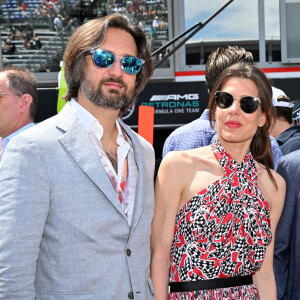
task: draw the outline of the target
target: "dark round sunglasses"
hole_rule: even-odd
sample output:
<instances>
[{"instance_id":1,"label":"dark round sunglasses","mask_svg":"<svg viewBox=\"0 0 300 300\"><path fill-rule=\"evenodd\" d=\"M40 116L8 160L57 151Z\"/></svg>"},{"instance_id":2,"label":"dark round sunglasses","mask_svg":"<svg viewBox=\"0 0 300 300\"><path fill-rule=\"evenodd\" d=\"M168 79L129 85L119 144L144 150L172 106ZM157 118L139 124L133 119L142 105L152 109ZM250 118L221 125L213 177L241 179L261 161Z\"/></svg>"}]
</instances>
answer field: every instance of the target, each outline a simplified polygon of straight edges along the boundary
<instances>
[{"instance_id":1,"label":"dark round sunglasses","mask_svg":"<svg viewBox=\"0 0 300 300\"><path fill-rule=\"evenodd\" d=\"M112 67L116 61L116 59L118 56L121 62L121 66L122 70L128 74L133 75L137 75L140 71L142 66L145 62L144 60L136 57L130 56L119 56L113 53L106 50L100 49L92 49L86 52L86 54L91 54L92 56L93 61L96 66L102 69L104 69Z\"/></svg>"},{"instance_id":2,"label":"dark round sunglasses","mask_svg":"<svg viewBox=\"0 0 300 300\"><path fill-rule=\"evenodd\" d=\"M222 91L217 91L215 94L215 101L217 106L222 109L226 109L230 107L233 103L234 100L239 100L240 102L240 107L242 111L248 114L253 113L256 111L261 101L257 98L252 96L245 96L239 99L234 98L230 93Z\"/></svg>"}]
</instances>

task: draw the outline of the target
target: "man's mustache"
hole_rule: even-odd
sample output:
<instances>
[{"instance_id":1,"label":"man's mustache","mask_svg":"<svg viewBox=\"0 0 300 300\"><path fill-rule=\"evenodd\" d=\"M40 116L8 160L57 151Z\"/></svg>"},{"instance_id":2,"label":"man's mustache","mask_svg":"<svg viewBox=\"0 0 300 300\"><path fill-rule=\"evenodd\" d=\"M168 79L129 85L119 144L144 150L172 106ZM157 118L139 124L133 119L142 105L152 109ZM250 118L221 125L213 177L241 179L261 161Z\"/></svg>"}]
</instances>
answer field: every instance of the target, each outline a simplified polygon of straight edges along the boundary
<instances>
[{"instance_id":1,"label":"man's mustache","mask_svg":"<svg viewBox=\"0 0 300 300\"><path fill-rule=\"evenodd\" d=\"M99 82L102 84L107 84L105 83L112 82L117 83L121 85L125 88L127 88L127 84L122 80L118 78L112 77L111 77L107 79L103 79Z\"/></svg>"}]
</instances>

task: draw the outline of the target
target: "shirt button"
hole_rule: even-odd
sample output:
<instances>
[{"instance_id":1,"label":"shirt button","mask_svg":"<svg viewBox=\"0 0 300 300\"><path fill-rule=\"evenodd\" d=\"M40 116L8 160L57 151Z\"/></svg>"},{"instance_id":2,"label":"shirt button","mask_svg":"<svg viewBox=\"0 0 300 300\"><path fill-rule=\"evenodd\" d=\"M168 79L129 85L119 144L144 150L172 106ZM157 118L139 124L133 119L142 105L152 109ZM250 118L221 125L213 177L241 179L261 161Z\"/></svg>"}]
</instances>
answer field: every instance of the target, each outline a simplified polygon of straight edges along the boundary
<instances>
[{"instance_id":1,"label":"shirt button","mask_svg":"<svg viewBox=\"0 0 300 300\"><path fill-rule=\"evenodd\" d=\"M130 256L131 255L131 251L132 250L128 249L126 251L127 256Z\"/></svg>"},{"instance_id":2,"label":"shirt button","mask_svg":"<svg viewBox=\"0 0 300 300\"><path fill-rule=\"evenodd\" d=\"M134 295L133 291L130 291L128 294L128 298L130 299L134 299Z\"/></svg>"}]
</instances>

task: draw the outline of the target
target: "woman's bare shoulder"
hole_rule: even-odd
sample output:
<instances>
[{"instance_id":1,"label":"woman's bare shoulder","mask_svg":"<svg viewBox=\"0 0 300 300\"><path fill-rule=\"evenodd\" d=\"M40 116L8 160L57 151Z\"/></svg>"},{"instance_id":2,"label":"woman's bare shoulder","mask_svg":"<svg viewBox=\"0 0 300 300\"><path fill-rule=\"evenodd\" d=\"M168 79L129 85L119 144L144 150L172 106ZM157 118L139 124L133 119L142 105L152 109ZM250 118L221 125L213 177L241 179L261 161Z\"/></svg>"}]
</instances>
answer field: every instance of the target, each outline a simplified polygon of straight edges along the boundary
<instances>
[{"instance_id":1,"label":"woman's bare shoulder","mask_svg":"<svg viewBox=\"0 0 300 300\"><path fill-rule=\"evenodd\" d=\"M276 189L276 187L269 174L265 166L256 162L256 165L258 173L258 178L259 182L265 183L265 185L270 186L271 189ZM283 177L275 171L272 169L270 169L271 173L274 178L278 188L279 189L285 188L285 181Z\"/></svg>"},{"instance_id":2,"label":"woman's bare shoulder","mask_svg":"<svg viewBox=\"0 0 300 300\"><path fill-rule=\"evenodd\" d=\"M211 148L210 146L206 146L204 147L187 150L179 151L172 151L167 154L163 159L161 164L168 166L170 165L174 166L174 164L177 165L194 165L195 163L204 162L212 157L212 153Z\"/></svg>"},{"instance_id":3,"label":"woman's bare shoulder","mask_svg":"<svg viewBox=\"0 0 300 300\"><path fill-rule=\"evenodd\" d=\"M158 177L162 178L162 176L169 181L175 181L180 180L185 183L190 182L197 172L205 170L206 171L211 169L213 155L211 147L202 147L194 149L181 151L174 151L170 152L165 156L160 165L158 173ZM180 174L180 176L177 175Z\"/></svg>"},{"instance_id":4,"label":"woman's bare shoulder","mask_svg":"<svg viewBox=\"0 0 300 300\"><path fill-rule=\"evenodd\" d=\"M279 174L275 171L271 169L271 173L276 183L276 186L274 183L272 179L268 173L266 168L262 165L257 163L258 177L258 184L271 206L282 207L284 202L285 195L286 189L286 184L284 178Z\"/></svg>"}]
</instances>

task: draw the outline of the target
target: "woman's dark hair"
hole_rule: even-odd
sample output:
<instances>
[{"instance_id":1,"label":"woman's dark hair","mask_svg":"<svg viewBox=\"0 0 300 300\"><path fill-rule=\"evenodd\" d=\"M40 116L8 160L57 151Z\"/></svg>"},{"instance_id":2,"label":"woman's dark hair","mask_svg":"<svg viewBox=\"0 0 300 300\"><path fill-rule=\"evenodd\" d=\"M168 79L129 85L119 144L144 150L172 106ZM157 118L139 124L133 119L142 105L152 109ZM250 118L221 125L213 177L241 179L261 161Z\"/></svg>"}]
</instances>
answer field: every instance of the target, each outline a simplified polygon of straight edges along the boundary
<instances>
[{"instance_id":1,"label":"woman's dark hair","mask_svg":"<svg viewBox=\"0 0 300 300\"><path fill-rule=\"evenodd\" d=\"M137 48L137 56L145 60L145 63L142 67L141 71L137 74L135 90L133 97L132 105L137 96L144 88L152 74L154 69L151 55L149 51L146 38L144 33L140 27L130 22L128 18L119 14L112 14L105 17L95 19L88 21L76 29L72 36L71 36L64 54L64 74L68 89L65 99L69 101L70 100L77 97L79 87L84 77L84 65L86 53L87 51L99 46L104 42L107 31L110 28L121 29L131 34L135 41ZM129 107L124 107L120 112L125 112Z\"/></svg>"},{"instance_id":2,"label":"woman's dark hair","mask_svg":"<svg viewBox=\"0 0 300 300\"><path fill-rule=\"evenodd\" d=\"M276 187L278 186L270 170L274 168L271 144L268 131L275 116L274 109L272 103L272 89L270 81L263 72L253 65L238 63L224 70L217 82L210 96L208 107L209 109L209 118L212 126L214 121L214 116L216 108L215 97L216 91L222 90L222 88L229 79L234 77L237 78L249 79L253 81L257 88L259 94L259 98L261 102L261 111L266 114L266 122L262 127L258 127L256 133L253 138L250 145L250 150L255 160L264 165L269 175Z\"/></svg>"}]
</instances>

